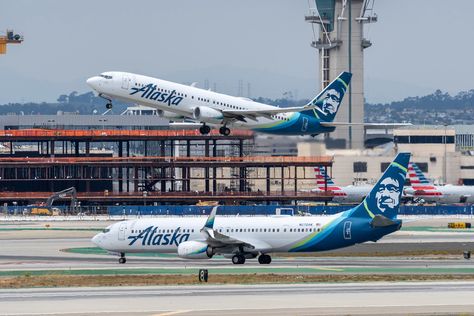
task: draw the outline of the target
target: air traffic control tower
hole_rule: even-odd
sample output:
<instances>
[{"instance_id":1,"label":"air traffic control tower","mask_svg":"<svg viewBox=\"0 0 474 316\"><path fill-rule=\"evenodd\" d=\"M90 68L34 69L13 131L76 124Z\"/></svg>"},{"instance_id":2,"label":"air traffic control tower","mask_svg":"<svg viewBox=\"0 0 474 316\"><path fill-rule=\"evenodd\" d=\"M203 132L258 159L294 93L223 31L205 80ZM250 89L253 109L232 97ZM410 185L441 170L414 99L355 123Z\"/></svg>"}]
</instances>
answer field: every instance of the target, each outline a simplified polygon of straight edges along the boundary
<instances>
[{"instance_id":1,"label":"air traffic control tower","mask_svg":"<svg viewBox=\"0 0 474 316\"><path fill-rule=\"evenodd\" d=\"M310 8L311 15L305 17L306 21L312 23L315 39L310 45L319 50L319 64L321 83L321 88L325 88L341 71L348 71L353 73L350 88L341 105L335 121L344 122L362 123L364 119L364 103L363 74L364 64L363 53L365 49L371 46L371 42L364 38L363 27L365 23L377 22L377 17L373 10L374 0L315 0L316 8ZM364 148L364 126L338 126L335 132L330 134L327 143L333 147L346 148Z\"/></svg>"}]
</instances>

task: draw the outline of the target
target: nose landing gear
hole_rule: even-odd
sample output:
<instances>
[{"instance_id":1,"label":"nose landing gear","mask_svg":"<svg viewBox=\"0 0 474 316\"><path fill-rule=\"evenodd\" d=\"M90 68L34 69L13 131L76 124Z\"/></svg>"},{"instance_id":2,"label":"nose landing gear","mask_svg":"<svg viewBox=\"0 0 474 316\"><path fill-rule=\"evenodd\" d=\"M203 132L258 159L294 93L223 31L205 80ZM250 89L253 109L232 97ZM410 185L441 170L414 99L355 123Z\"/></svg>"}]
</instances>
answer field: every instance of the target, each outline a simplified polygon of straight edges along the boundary
<instances>
[{"instance_id":1,"label":"nose landing gear","mask_svg":"<svg viewBox=\"0 0 474 316\"><path fill-rule=\"evenodd\" d=\"M120 256L119 260L119 264L125 264L126 262L125 253L121 253Z\"/></svg>"},{"instance_id":2,"label":"nose landing gear","mask_svg":"<svg viewBox=\"0 0 474 316\"><path fill-rule=\"evenodd\" d=\"M108 110L112 109L113 105L112 104L112 100L109 98L100 93L98 96L108 101L106 105L106 107Z\"/></svg>"}]
</instances>

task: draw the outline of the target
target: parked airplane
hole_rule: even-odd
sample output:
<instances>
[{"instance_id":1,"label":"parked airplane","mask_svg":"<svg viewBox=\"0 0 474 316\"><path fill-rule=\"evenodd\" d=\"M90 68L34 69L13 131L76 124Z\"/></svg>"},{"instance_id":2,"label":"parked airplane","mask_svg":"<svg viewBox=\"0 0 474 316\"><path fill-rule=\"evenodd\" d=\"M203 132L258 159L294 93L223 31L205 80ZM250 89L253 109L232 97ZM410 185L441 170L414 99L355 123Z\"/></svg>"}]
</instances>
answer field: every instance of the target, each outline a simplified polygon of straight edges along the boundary
<instances>
[{"instance_id":1,"label":"parked airplane","mask_svg":"<svg viewBox=\"0 0 474 316\"><path fill-rule=\"evenodd\" d=\"M409 176L411 187L405 189L406 192L415 198L422 199L427 202L441 203L445 204L454 203L474 203L474 186L454 185L449 184L442 186L434 185L432 181L427 178L418 166L414 163L410 163L409 168Z\"/></svg>"},{"instance_id":2,"label":"parked airplane","mask_svg":"<svg viewBox=\"0 0 474 316\"><path fill-rule=\"evenodd\" d=\"M352 185L346 186L337 186L329 175L328 176L324 167L315 167L314 169L316 177L317 188L311 191L317 192L326 191L331 191L334 195L332 201L337 203L346 204L356 204L361 202L374 187L370 185L364 185L356 186ZM325 178L327 183L327 188L325 182Z\"/></svg>"},{"instance_id":3,"label":"parked airplane","mask_svg":"<svg viewBox=\"0 0 474 316\"><path fill-rule=\"evenodd\" d=\"M119 263L126 263L125 254L141 252L176 253L182 258L195 259L207 259L219 254L232 259L233 264L242 264L248 259L258 257L259 264L268 264L272 261L269 253L286 252L309 252L330 250L370 241L376 241L384 236L400 229L402 222L396 218L410 157L410 153L399 153L361 204L339 214L327 216L258 216L252 217L234 216L228 217L216 216L218 207L214 207L207 220L201 217L171 217L130 220L110 225L102 232L93 237L92 242L98 246L112 253L120 254Z\"/></svg>"}]
</instances>

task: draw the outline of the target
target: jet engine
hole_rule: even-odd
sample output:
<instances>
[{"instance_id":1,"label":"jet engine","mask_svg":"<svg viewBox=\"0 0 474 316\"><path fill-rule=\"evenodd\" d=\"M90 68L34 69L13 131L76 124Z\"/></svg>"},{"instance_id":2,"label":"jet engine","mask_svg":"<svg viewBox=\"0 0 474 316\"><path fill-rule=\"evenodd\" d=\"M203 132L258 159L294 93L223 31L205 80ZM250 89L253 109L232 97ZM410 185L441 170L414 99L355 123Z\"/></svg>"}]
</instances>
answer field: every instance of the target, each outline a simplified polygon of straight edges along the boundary
<instances>
[{"instance_id":1,"label":"jet engine","mask_svg":"<svg viewBox=\"0 0 474 316\"><path fill-rule=\"evenodd\" d=\"M190 259L207 259L211 258L214 254L213 250L207 243L199 241L187 241L179 244L177 251L179 256L183 258Z\"/></svg>"},{"instance_id":2,"label":"jet engine","mask_svg":"<svg viewBox=\"0 0 474 316\"><path fill-rule=\"evenodd\" d=\"M198 107L194 108L193 113L193 118L196 120L208 122L211 121L215 121L219 123L224 118L222 112L209 107L203 106Z\"/></svg>"},{"instance_id":3,"label":"jet engine","mask_svg":"<svg viewBox=\"0 0 474 316\"><path fill-rule=\"evenodd\" d=\"M170 119L180 119L184 118L184 116L173 112L161 110L162 109L158 109L157 111L157 115L161 118Z\"/></svg>"}]
</instances>

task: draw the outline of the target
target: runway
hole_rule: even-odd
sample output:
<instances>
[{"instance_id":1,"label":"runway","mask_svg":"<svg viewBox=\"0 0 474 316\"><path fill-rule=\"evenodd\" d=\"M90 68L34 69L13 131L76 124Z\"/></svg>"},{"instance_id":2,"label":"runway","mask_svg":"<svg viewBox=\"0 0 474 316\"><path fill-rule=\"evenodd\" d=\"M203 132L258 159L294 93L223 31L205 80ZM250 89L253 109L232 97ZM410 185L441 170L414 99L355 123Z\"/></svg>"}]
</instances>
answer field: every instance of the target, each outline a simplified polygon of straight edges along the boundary
<instances>
[{"instance_id":1,"label":"runway","mask_svg":"<svg viewBox=\"0 0 474 316\"><path fill-rule=\"evenodd\" d=\"M457 275L474 274L474 260L464 260L461 253L466 250L474 251L474 230L452 231L445 229L448 219L436 220L429 219L388 236L376 243L368 243L326 253L321 253L303 257L288 257L276 254L271 265L259 265L256 260L247 260L246 265L236 266L227 259L219 257L208 260L186 260L173 255L128 255L126 265L118 264L116 257L103 254L90 242L90 238L108 223L94 221L84 222L16 222L0 224L0 277L30 276L50 274L73 275L115 275L118 281L122 275L171 274L196 274L198 268L209 268L210 278L215 274L294 274L298 275L315 274L327 275L422 274ZM451 282L345 283L334 283L259 285L212 285L79 288L60 288L0 289L0 315L53 315L57 314L76 315L206 315L292 315L387 314L399 315L414 314L431 314L474 313L474 282ZM411 251L424 252L424 256L410 255ZM386 253L400 253L388 257Z\"/></svg>"},{"instance_id":2,"label":"runway","mask_svg":"<svg viewBox=\"0 0 474 316\"><path fill-rule=\"evenodd\" d=\"M433 314L474 313L474 282L425 282L419 283L309 284L261 285L218 285L147 287L137 287L42 289L0 290L0 310L3 315L161 315L244 315L316 315L365 314L380 315Z\"/></svg>"}]
</instances>

